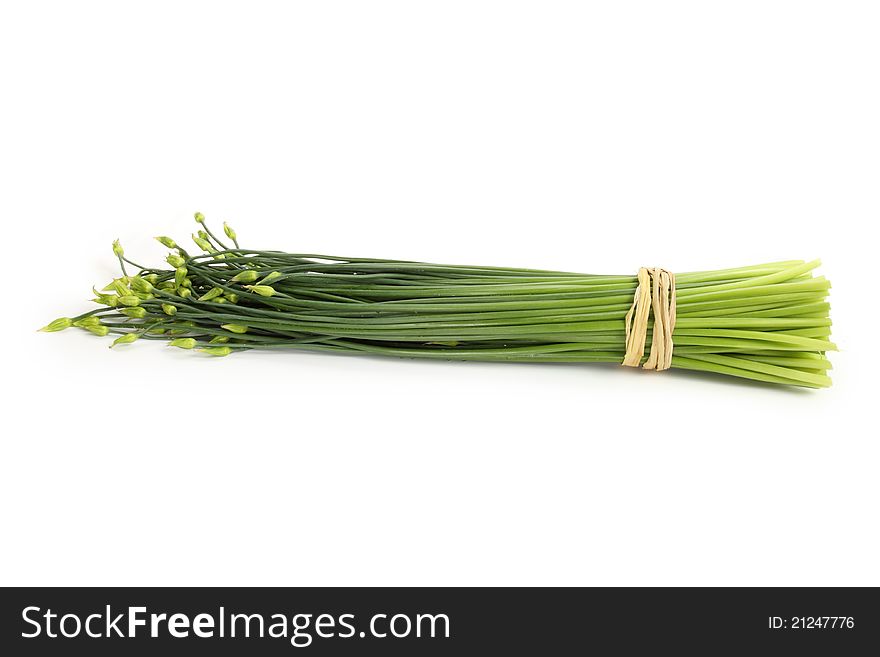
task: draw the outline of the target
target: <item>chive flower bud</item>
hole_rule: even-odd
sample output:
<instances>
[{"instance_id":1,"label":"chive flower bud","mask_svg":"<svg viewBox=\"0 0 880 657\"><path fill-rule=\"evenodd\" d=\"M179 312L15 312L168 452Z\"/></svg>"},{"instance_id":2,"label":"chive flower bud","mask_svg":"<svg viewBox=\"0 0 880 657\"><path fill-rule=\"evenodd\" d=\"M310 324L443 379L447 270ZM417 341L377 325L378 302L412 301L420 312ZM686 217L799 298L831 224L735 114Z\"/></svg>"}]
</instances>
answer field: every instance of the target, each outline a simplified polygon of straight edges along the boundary
<instances>
[{"instance_id":1,"label":"chive flower bud","mask_svg":"<svg viewBox=\"0 0 880 657\"><path fill-rule=\"evenodd\" d=\"M194 217L195 221L201 224L204 224L205 220L205 218L204 214L200 212L195 212Z\"/></svg>"},{"instance_id":2,"label":"chive flower bud","mask_svg":"<svg viewBox=\"0 0 880 657\"><path fill-rule=\"evenodd\" d=\"M158 274L154 273L143 276L143 279L150 283L151 285L155 285L158 281Z\"/></svg>"},{"instance_id":3,"label":"chive flower bud","mask_svg":"<svg viewBox=\"0 0 880 657\"><path fill-rule=\"evenodd\" d=\"M196 340L192 338L177 338L169 341L168 345L184 349L193 349L196 345Z\"/></svg>"},{"instance_id":4,"label":"chive flower bud","mask_svg":"<svg viewBox=\"0 0 880 657\"><path fill-rule=\"evenodd\" d=\"M183 267L185 264L185 259L178 255L170 254L166 257L166 262L170 265L175 268Z\"/></svg>"},{"instance_id":5,"label":"chive flower bud","mask_svg":"<svg viewBox=\"0 0 880 657\"><path fill-rule=\"evenodd\" d=\"M72 326L72 319L65 317L54 320L39 330L45 332L55 332L63 330L68 328Z\"/></svg>"},{"instance_id":6,"label":"chive flower bud","mask_svg":"<svg viewBox=\"0 0 880 657\"><path fill-rule=\"evenodd\" d=\"M228 238L234 241L237 239L236 232L224 221L223 226L224 232Z\"/></svg>"},{"instance_id":7,"label":"chive flower bud","mask_svg":"<svg viewBox=\"0 0 880 657\"><path fill-rule=\"evenodd\" d=\"M176 268L175 273L175 286L181 286L188 273L188 271L186 267L181 266Z\"/></svg>"},{"instance_id":8,"label":"chive flower bud","mask_svg":"<svg viewBox=\"0 0 880 657\"><path fill-rule=\"evenodd\" d=\"M228 303L228 300L224 297L220 296L222 297L218 297L211 300L213 303L222 304Z\"/></svg>"},{"instance_id":9,"label":"chive flower bud","mask_svg":"<svg viewBox=\"0 0 880 657\"><path fill-rule=\"evenodd\" d=\"M147 314L146 310L142 307L132 307L130 308L125 308L120 310L120 312L131 318L144 318Z\"/></svg>"},{"instance_id":10,"label":"chive flower bud","mask_svg":"<svg viewBox=\"0 0 880 657\"><path fill-rule=\"evenodd\" d=\"M229 355L232 351L231 347L225 346L221 346L219 347L211 347L200 349L201 352L208 354L212 356L221 357Z\"/></svg>"},{"instance_id":11,"label":"chive flower bud","mask_svg":"<svg viewBox=\"0 0 880 657\"><path fill-rule=\"evenodd\" d=\"M118 303L130 307L139 306L141 300L137 296L133 295L123 295L118 298Z\"/></svg>"},{"instance_id":12,"label":"chive flower bud","mask_svg":"<svg viewBox=\"0 0 880 657\"><path fill-rule=\"evenodd\" d=\"M220 327L233 333L239 334L243 334L248 331L248 327L243 325L235 324L224 324Z\"/></svg>"},{"instance_id":13,"label":"chive flower bud","mask_svg":"<svg viewBox=\"0 0 880 657\"><path fill-rule=\"evenodd\" d=\"M208 240L198 235L193 234L191 236L196 245L204 251L208 253L212 253L216 251L208 241Z\"/></svg>"},{"instance_id":14,"label":"chive flower bud","mask_svg":"<svg viewBox=\"0 0 880 657\"><path fill-rule=\"evenodd\" d=\"M114 340L110 347L111 348L119 344L127 344L135 342L140 336L136 333L127 333Z\"/></svg>"},{"instance_id":15,"label":"chive flower bud","mask_svg":"<svg viewBox=\"0 0 880 657\"><path fill-rule=\"evenodd\" d=\"M256 271L248 269L240 272L231 278L230 282L252 283L256 281L258 277L258 275Z\"/></svg>"},{"instance_id":16,"label":"chive flower bud","mask_svg":"<svg viewBox=\"0 0 880 657\"><path fill-rule=\"evenodd\" d=\"M124 256L124 251L119 239L113 240L112 246L114 255L120 258Z\"/></svg>"},{"instance_id":17,"label":"chive flower bud","mask_svg":"<svg viewBox=\"0 0 880 657\"><path fill-rule=\"evenodd\" d=\"M179 287L177 291L178 291L179 296L183 298L189 298L192 294L192 290L186 287Z\"/></svg>"},{"instance_id":18,"label":"chive flower bud","mask_svg":"<svg viewBox=\"0 0 880 657\"><path fill-rule=\"evenodd\" d=\"M229 341L229 337L221 335L216 335L208 342L211 344L221 344L225 343Z\"/></svg>"},{"instance_id":19,"label":"chive flower bud","mask_svg":"<svg viewBox=\"0 0 880 657\"><path fill-rule=\"evenodd\" d=\"M125 296L131 293L126 283L123 279L114 279L110 284L113 291L114 291L120 296Z\"/></svg>"},{"instance_id":20,"label":"chive flower bud","mask_svg":"<svg viewBox=\"0 0 880 657\"><path fill-rule=\"evenodd\" d=\"M146 279L139 276L135 276L131 278L131 287L134 291L142 293L147 294L151 293L153 289L153 285L148 281Z\"/></svg>"},{"instance_id":21,"label":"chive flower bud","mask_svg":"<svg viewBox=\"0 0 880 657\"><path fill-rule=\"evenodd\" d=\"M279 272L273 271L261 280L260 283L262 285L268 285L277 280L284 275Z\"/></svg>"},{"instance_id":22,"label":"chive flower bud","mask_svg":"<svg viewBox=\"0 0 880 657\"><path fill-rule=\"evenodd\" d=\"M178 322L178 327L168 330L168 335L184 335L190 332L196 325L194 322L190 321Z\"/></svg>"},{"instance_id":23,"label":"chive flower bud","mask_svg":"<svg viewBox=\"0 0 880 657\"><path fill-rule=\"evenodd\" d=\"M118 302L116 296L104 295L100 295L92 300L96 303L112 307L116 307Z\"/></svg>"},{"instance_id":24,"label":"chive flower bud","mask_svg":"<svg viewBox=\"0 0 880 657\"><path fill-rule=\"evenodd\" d=\"M177 312L177 307L171 304L166 303L162 303L161 306L162 309L165 314L171 316L175 315Z\"/></svg>"},{"instance_id":25,"label":"chive flower bud","mask_svg":"<svg viewBox=\"0 0 880 657\"><path fill-rule=\"evenodd\" d=\"M94 302L102 305L106 305L112 307L116 307L117 303L117 296L103 294L97 291L93 286L92 290L97 297L93 299Z\"/></svg>"},{"instance_id":26,"label":"chive flower bud","mask_svg":"<svg viewBox=\"0 0 880 657\"><path fill-rule=\"evenodd\" d=\"M270 297L274 295L276 291L273 287L266 285L247 285L246 288L259 295L266 297Z\"/></svg>"},{"instance_id":27,"label":"chive flower bud","mask_svg":"<svg viewBox=\"0 0 880 657\"><path fill-rule=\"evenodd\" d=\"M179 248L175 241L171 238L166 236L158 236L154 238L168 248Z\"/></svg>"},{"instance_id":28,"label":"chive flower bud","mask_svg":"<svg viewBox=\"0 0 880 657\"><path fill-rule=\"evenodd\" d=\"M96 316L92 315L79 320L73 322L73 326L76 327L85 329L91 326L92 327L100 325L100 319Z\"/></svg>"},{"instance_id":29,"label":"chive flower bud","mask_svg":"<svg viewBox=\"0 0 880 657\"><path fill-rule=\"evenodd\" d=\"M96 326L88 326L84 328L94 334L102 337L109 334L109 328L104 325L100 325Z\"/></svg>"},{"instance_id":30,"label":"chive flower bud","mask_svg":"<svg viewBox=\"0 0 880 657\"><path fill-rule=\"evenodd\" d=\"M218 297L223 294L223 289L219 287L215 287L200 297L199 296L198 301L209 301Z\"/></svg>"},{"instance_id":31,"label":"chive flower bud","mask_svg":"<svg viewBox=\"0 0 880 657\"><path fill-rule=\"evenodd\" d=\"M239 295L235 293L226 293L224 296L229 302L234 304L238 302L239 298Z\"/></svg>"}]
</instances>

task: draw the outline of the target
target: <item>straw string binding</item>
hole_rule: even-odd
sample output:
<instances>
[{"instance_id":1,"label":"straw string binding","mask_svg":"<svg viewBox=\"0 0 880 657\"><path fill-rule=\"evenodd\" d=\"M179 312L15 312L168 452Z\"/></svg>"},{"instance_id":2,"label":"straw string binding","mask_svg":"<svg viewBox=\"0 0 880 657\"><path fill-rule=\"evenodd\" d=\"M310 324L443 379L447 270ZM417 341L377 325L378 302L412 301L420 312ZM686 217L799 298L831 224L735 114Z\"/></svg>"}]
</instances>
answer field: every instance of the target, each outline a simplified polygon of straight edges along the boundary
<instances>
[{"instance_id":1,"label":"straw string binding","mask_svg":"<svg viewBox=\"0 0 880 657\"><path fill-rule=\"evenodd\" d=\"M672 336L675 324L676 310L675 274L661 268L649 268L641 267L638 273L638 285L635 292L633 302L625 317L626 350L622 365L630 367L639 367L644 356L646 338L650 319L653 314L652 336L649 355L642 368L661 371L668 369L671 365L673 350Z\"/></svg>"}]
</instances>

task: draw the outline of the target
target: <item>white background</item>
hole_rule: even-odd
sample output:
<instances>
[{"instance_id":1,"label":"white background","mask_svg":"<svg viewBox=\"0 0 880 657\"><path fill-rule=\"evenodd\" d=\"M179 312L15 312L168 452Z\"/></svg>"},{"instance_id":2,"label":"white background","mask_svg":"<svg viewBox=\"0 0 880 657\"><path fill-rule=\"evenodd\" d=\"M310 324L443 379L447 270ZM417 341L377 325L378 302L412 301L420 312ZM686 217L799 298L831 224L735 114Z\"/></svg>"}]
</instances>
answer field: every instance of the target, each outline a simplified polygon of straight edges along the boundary
<instances>
[{"instance_id":1,"label":"white background","mask_svg":"<svg viewBox=\"0 0 880 657\"><path fill-rule=\"evenodd\" d=\"M3 223L2 414L0 582L4 584L355 585L853 585L880 584L878 517L876 222L880 208L880 25L876 3L838 2L468 2L6 2L0 10L0 215ZM115 275L109 242L119 236L130 255L157 265L164 252L152 235L188 237L195 209L234 226L245 244L264 248L623 274L650 263L681 272L818 256L833 285L835 387L821 392L785 389L687 373L645 374L616 367L441 363L274 352L212 359L150 343L117 349L80 331L35 333L47 320L88 309L89 287Z\"/></svg>"}]
</instances>

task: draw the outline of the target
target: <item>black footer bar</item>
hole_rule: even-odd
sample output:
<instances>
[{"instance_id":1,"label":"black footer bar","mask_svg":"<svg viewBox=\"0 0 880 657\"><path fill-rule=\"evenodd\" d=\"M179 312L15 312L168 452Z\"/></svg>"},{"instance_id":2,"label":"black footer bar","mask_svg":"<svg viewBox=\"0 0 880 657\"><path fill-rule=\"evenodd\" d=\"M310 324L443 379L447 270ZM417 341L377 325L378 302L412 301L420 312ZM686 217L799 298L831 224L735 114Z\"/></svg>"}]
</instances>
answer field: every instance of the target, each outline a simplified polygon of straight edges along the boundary
<instances>
[{"instance_id":1,"label":"black footer bar","mask_svg":"<svg viewBox=\"0 0 880 657\"><path fill-rule=\"evenodd\" d=\"M576 650L620 654L666 649L678 654L715 654L720 650L775 651L779 654L861 654L880 645L880 595L873 588L78 588L8 588L0 591L0 655L62 655L78 649L89 655L255 655L408 655L497 654L554 654Z\"/></svg>"}]
</instances>

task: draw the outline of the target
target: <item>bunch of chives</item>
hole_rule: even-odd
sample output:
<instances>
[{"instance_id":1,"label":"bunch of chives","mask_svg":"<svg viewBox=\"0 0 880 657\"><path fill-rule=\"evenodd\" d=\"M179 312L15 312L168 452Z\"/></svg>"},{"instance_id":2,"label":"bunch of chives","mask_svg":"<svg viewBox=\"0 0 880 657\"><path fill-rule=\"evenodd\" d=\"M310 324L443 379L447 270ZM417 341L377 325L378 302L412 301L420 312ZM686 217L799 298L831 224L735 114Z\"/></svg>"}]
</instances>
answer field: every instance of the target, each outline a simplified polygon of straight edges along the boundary
<instances>
[{"instance_id":1,"label":"bunch of chives","mask_svg":"<svg viewBox=\"0 0 880 657\"><path fill-rule=\"evenodd\" d=\"M56 319L42 330L57 331L74 325L98 335L117 335L113 346L142 339L166 341L169 345L217 356L252 349L294 349L454 360L530 362L622 362L625 337L624 317L630 307L637 284L635 275L594 275L516 268L452 265L242 249L233 230L224 223L226 242L216 237L199 212L194 216L202 228L192 238L202 253L191 254L169 237L155 238L170 249L167 268L146 268L127 259L118 241L112 246L123 273L95 295L100 307L71 318ZM786 261L730 269L676 274L677 306L672 367L737 376L770 383L815 387L830 386L828 352L836 349L830 339L828 280L811 274L820 262Z\"/></svg>"}]
</instances>

